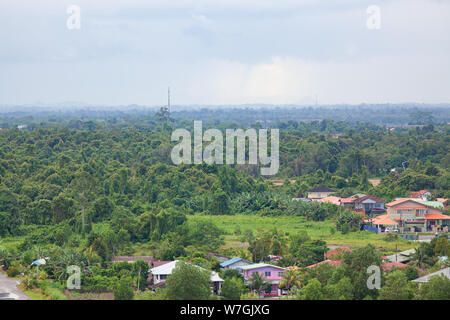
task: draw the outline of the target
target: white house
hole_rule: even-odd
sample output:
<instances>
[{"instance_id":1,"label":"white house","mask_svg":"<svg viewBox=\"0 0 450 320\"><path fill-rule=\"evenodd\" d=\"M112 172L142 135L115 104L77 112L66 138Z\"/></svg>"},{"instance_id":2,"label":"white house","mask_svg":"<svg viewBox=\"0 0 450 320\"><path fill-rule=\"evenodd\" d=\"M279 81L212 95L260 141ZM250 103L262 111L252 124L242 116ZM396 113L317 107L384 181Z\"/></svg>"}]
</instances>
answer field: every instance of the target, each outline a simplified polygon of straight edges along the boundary
<instances>
[{"instance_id":1,"label":"white house","mask_svg":"<svg viewBox=\"0 0 450 320\"><path fill-rule=\"evenodd\" d=\"M419 283L421 283L428 282L432 276L443 276L450 279L450 267L443 269L429 274L419 278L412 280L413 281Z\"/></svg>"},{"instance_id":2,"label":"white house","mask_svg":"<svg viewBox=\"0 0 450 320\"><path fill-rule=\"evenodd\" d=\"M154 285L161 284L166 281L168 275L170 275L178 262L185 263L178 260L176 260L151 269L149 271L152 275ZM224 280L215 272L211 270L211 276L210 278L213 283L213 290L215 294L220 294L222 284ZM195 265L197 267L201 269L206 270L205 269Z\"/></svg>"}]
</instances>

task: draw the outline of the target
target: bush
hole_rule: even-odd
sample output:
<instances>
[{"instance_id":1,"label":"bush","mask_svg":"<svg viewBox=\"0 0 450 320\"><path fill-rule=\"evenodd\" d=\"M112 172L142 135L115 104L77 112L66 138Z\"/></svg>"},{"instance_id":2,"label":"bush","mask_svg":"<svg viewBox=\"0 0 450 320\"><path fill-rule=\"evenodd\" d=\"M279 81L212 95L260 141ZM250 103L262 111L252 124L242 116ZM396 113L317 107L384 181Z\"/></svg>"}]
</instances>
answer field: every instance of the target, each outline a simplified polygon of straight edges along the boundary
<instances>
[{"instance_id":1,"label":"bush","mask_svg":"<svg viewBox=\"0 0 450 320\"><path fill-rule=\"evenodd\" d=\"M22 271L22 266L16 261L14 261L6 271L8 277L15 277L19 275Z\"/></svg>"},{"instance_id":2,"label":"bush","mask_svg":"<svg viewBox=\"0 0 450 320\"><path fill-rule=\"evenodd\" d=\"M114 291L114 299L117 300L133 300L134 294L134 293L130 279L124 278L121 278L117 287Z\"/></svg>"}]
</instances>

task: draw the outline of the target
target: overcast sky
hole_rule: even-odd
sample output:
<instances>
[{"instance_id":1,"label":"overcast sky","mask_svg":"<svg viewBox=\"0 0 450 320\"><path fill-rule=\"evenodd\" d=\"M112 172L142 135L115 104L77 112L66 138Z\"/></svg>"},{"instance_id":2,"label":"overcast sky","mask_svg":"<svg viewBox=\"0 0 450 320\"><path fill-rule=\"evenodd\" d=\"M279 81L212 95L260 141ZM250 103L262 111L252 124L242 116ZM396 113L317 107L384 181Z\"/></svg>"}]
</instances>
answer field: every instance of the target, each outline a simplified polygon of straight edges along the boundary
<instances>
[{"instance_id":1,"label":"overcast sky","mask_svg":"<svg viewBox=\"0 0 450 320\"><path fill-rule=\"evenodd\" d=\"M314 102L317 94L320 104L350 103L419 102L431 103L450 102L450 0L436 0L212 0L0 0L0 104L56 103L70 101L107 105L164 105L167 99L167 85L171 87L173 103L178 105L263 103L272 104L306 104ZM81 7L81 29L69 30L66 25L69 14L65 11L71 3ZM366 23L370 15L366 11L369 5L378 5L381 11L381 29L369 30Z\"/></svg>"}]
</instances>

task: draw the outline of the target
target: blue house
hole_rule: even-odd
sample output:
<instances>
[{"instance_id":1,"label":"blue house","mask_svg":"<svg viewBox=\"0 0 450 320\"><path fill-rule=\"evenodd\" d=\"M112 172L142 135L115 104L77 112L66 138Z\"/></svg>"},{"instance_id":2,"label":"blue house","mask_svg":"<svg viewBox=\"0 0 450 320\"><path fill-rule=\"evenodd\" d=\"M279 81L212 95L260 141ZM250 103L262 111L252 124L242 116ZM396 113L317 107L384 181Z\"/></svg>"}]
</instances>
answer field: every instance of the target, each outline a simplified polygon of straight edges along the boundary
<instances>
[{"instance_id":1,"label":"blue house","mask_svg":"<svg viewBox=\"0 0 450 320\"><path fill-rule=\"evenodd\" d=\"M246 260L239 257L235 257L235 258L230 259L221 263L220 266L221 268L226 269L237 269L243 266L251 265L252 264L251 262Z\"/></svg>"}]
</instances>

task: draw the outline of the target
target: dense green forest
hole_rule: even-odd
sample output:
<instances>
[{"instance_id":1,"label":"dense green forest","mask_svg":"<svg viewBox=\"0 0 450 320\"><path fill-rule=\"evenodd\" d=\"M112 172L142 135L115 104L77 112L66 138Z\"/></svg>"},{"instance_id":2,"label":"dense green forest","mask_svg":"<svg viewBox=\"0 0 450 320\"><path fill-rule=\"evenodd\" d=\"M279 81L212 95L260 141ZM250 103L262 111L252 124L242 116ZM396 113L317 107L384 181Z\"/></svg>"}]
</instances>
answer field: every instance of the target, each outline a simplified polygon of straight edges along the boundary
<instances>
[{"instance_id":1,"label":"dense green forest","mask_svg":"<svg viewBox=\"0 0 450 320\"><path fill-rule=\"evenodd\" d=\"M342 197L361 192L388 200L408 195L411 190L429 189L435 197L450 197L450 155L448 147L450 140L450 127L447 123L434 121L424 125L391 129L375 123L325 119L318 121L272 121L270 128L280 128L280 172L273 179L287 179L283 185L277 187L268 179L260 176L257 165L172 165L170 153L174 143L170 142L171 131L176 128L192 129L193 120L198 113L165 115L161 112L142 116L127 114L102 117L64 118L57 116L20 118L13 116L1 118L0 143L0 238L9 240L0 244L0 262L18 273L39 256L55 257L43 269L48 277L61 280L68 278L64 267L70 264L82 265L86 283L93 289L112 288L117 285L122 266L111 266L110 259L116 255L131 255L142 249L163 260L181 258L193 261L210 269L217 268L217 262L206 254L211 251L222 253L224 231L214 221L214 215L297 216L308 221L335 220L337 231L344 232L358 227L359 218L333 204L307 203L290 200L312 187L319 185L335 188ZM286 259L280 264L304 266L320 261L327 249L325 241L311 238L307 235L293 237L279 230L268 232L246 230L241 237L249 244L248 251L237 249L233 252L259 263L267 254L286 254ZM247 111L242 111L242 121L234 121L234 111L222 121L205 119L204 128L260 128L268 124L256 121L245 125ZM207 221L188 220L192 215L208 215L212 218ZM381 183L374 188L368 178L381 179ZM122 273L135 276L140 277L134 268ZM19 131L15 126L26 123L27 127ZM436 255L432 254L431 267L436 261Z\"/></svg>"}]
</instances>

